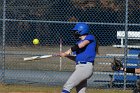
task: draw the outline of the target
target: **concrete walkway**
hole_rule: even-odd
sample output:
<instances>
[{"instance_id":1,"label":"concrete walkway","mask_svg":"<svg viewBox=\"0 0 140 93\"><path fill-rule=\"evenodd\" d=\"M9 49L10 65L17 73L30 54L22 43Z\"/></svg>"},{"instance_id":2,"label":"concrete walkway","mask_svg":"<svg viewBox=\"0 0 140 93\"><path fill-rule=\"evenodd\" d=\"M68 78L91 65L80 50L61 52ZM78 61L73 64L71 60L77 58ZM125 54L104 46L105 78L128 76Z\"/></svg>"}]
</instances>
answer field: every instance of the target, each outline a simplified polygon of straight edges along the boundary
<instances>
[{"instance_id":1,"label":"concrete walkway","mask_svg":"<svg viewBox=\"0 0 140 93\"><path fill-rule=\"evenodd\" d=\"M1 76L5 75L4 76L5 79L4 79L6 83L13 84L11 83L22 84L35 84L48 85L52 85L56 86L57 85L62 86L67 80L72 73L73 72L61 72L57 71L59 72L53 71L43 71L27 70L5 70L5 74L2 74L3 70L0 70L0 76ZM92 77L88 80L88 86L97 87L107 87L107 86L109 83L110 79L109 74L113 74L114 73L104 72L94 72Z\"/></svg>"}]
</instances>

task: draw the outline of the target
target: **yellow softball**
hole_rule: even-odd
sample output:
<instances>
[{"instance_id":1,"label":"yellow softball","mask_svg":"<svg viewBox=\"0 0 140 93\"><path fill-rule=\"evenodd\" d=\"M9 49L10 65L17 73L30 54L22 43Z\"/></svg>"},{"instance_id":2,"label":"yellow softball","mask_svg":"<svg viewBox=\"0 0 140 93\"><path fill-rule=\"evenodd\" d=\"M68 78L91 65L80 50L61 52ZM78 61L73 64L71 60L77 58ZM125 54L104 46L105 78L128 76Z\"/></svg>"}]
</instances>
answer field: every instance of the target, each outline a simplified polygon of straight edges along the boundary
<instances>
[{"instance_id":1,"label":"yellow softball","mask_svg":"<svg viewBox=\"0 0 140 93\"><path fill-rule=\"evenodd\" d=\"M35 38L37 39L33 39L33 44L35 45L39 44L39 39Z\"/></svg>"}]
</instances>

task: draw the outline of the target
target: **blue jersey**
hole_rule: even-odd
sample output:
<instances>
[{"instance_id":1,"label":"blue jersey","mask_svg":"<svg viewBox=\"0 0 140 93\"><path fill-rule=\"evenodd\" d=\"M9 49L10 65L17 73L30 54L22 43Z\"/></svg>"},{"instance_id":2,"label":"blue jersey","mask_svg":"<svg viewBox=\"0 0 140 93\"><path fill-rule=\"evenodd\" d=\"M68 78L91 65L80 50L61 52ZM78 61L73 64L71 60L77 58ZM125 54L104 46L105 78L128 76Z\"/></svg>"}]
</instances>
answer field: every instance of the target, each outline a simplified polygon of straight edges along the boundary
<instances>
[{"instance_id":1,"label":"blue jersey","mask_svg":"<svg viewBox=\"0 0 140 93\"><path fill-rule=\"evenodd\" d=\"M84 40L81 40L76 43L78 44L85 40L89 40L90 42L88 45L76 51L76 60L75 60L77 64L78 61L85 62L94 62L94 61L96 54L96 41L94 36L92 35L87 35Z\"/></svg>"}]
</instances>

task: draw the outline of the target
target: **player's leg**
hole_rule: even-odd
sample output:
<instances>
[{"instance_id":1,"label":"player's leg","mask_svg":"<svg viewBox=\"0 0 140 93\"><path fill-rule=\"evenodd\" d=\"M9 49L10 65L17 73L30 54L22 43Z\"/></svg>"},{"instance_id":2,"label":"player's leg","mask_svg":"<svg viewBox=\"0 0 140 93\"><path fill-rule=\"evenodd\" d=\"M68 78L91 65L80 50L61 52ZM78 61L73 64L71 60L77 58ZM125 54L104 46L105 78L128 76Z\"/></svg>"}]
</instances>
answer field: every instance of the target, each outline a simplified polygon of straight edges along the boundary
<instances>
[{"instance_id":1,"label":"player's leg","mask_svg":"<svg viewBox=\"0 0 140 93\"><path fill-rule=\"evenodd\" d=\"M64 84L63 88L63 92L64 90L70 92L72 88L76 86L82 82L84 80L85 80L91 76L92 76L93 72L93 66L89 64L85 65L78 65L77 64L76 69L65 84Z\"/></svg>"},{"instance_id":2,"label":"player's leg","mask_svg":"<svg viewBox=\"0 0 140 93\"><path fill-rule=\"evenodd\" d=\"M137 80L136 84L136 88L134 89L133 93L140 93L140 80Z\"/></svg>"},{"instance_id":3,"label":"player's leg","mask_svg":"<svg viewBox=\"0 0 140 93\"><path fill-rule=\"evenodd\" d=\"M86 93L87 84L87 80L82 81L80 84L79 83L76 87L76 89L77 93Z\"/></svg>"},{"instance_id":4,"label":"player's leg","mask_svg":"<svg viewBox=\"0 0 140 93\"><path fill-rule=\"evenodd\" d=\"M140 80L137 80L136 85L136 87L137 93L140 93Z\"/></svg>"},{"instance_id":5,"label":"player's leg","mask_svg":"<svg viewBox=\"0 0 140 93\"><path fill-rule=\"evenodd\" d=\"M72 74L64 85L63 88L62 93L70 93L71 89L73 88L75 84L74 85L74 81L76 81L76 78L75 80L77 71L76 69ZM75 78L74 79L74 77L75 77Z\"/></svg>"},{"instance_id":6,"label":"player's leg","mask_svg":"<svg viewBox=\"0 0 140 93\"><path fill-rule=\"evenodd\" d=\"M140 80L137 80L136 87L137 85L137 89L139 90L140 93Z\"/></svg>"}]
</instances>

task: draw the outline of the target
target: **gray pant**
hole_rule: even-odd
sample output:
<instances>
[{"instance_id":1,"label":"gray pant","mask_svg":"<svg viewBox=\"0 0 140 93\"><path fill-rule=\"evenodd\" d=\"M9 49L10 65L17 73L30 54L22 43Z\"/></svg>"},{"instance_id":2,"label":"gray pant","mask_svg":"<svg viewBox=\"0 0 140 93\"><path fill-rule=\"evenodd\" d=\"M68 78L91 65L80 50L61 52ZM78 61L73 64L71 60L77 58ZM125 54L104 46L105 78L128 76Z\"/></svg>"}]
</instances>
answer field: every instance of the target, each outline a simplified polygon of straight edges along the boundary
<instances>
[{"instance_id":1,"label":"gray pant","mask_svg":"<svg viewBox=\"0 0 140 93\"><path fill-rule=\"evenodd\" d=\"M77 87L76 88L77 93L86 93L87 81L87 79L91 77L93 73L93 67L92 63L88 63L86 64L80 64L76 65L76 69L75 70L69 78L68 81L64 84L63 89L64 90L66 90L70 92L73 87Z\"/></svg>"}]
</instances>

